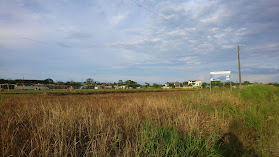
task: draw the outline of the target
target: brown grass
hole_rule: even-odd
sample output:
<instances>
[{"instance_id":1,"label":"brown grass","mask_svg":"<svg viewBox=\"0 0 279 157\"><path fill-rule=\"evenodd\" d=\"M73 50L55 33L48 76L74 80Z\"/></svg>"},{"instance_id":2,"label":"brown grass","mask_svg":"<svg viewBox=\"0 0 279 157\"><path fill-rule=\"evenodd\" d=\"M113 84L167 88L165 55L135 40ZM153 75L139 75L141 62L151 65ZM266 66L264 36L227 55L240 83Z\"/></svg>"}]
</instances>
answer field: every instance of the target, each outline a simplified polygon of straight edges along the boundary
<instances>
[{"instance_id":1,"label":"brown grass","mask_svg":"<svg viewBox=\"0 0 279 157\"><path fill-rule=\"evenodd\" d=\"M242 144L248 155L252 155L256 153L260 153L263 151L252 152L250 148L259 148L258 144L253 145L255 142L254 135L247 135L242 126L233 131L231 126L235 119L234 114L228 114L225 108L213 108L214 104L230 104L233 109L246 110L245 104L237 95L230 95L225 91L218 92L218 97L210 95L207 91L199 91L186 94L183 92L155 93L118 94L75 96L19 95L15 96L4 95L0 96L1 110L0 114L1 144L1 156L124 156L149 155L142 152L148 141L143 135L144 128L146 124L155 128L176 128L178 132L182 137L190 132L195 136L203 138L209 137L213 132L217 132L221 140L221 135L229 132L237 136L237 140ZM214 145L218 144L216 139ZM270 152L265 150L262 152Z\"/></svg>"}]
</instances>

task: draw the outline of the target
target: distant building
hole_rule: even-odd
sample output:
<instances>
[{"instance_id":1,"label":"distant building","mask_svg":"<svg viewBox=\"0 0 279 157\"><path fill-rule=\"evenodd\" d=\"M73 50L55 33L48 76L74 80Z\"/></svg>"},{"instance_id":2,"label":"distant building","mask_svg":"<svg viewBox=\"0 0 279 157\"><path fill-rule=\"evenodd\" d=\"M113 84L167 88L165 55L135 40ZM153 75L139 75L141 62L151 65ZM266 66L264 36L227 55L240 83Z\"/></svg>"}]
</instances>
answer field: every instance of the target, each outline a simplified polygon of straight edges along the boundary
<instances>
[{"instance_id":1,"label":"distant building","mask_svg":"<svg viewBox=\"0 0 279 157\"><path fill-rule=\"evenodd\" d=\"M112 86L104 86L104 89L112 89Z\"/></svg>"},{"instance_id":2,"label":"distant building","mask_svg":"<svg viewBox=\"0 0 279 157\"><path fill-rule=\"evenodd\" d=\"M95 89L104 89L104 86L102 85L98 85L93 88Z\"/></svg>"},{"instance_id":3,"label":"distant building","mask_svg":"<svg viewBox=\"0 0 279 157\"><path fill-rule=\"evenodd\" d=\"M175 89L176 88L180 88L180 83L178 82L174 82Z\"/></svg>"},{"instance_id":4,"label":"distant building","mask_svg":"<svg viewBox=\"0 0 279 157\"><path fill-rule=\"evenodd\" d=\"M164 86L161 87L164 89L171 89L173 87L171 86L170 85L168 81L167 84L166 82Z\"/></svg>"},{"instance_id":5,"label":"distant building","mask_svg":"<svg viewBox=\"0 0 279 157\"><path fill-rule=\"evenodd\" d=\"M171 89L173 87L169 86L162 86L163 89Z\"/></svg>"},{"instance_id":6,"label":"distant building","mask_svg":"<svg viewBox=\"0 0 279 157\"><path fill-rule=\"evenodd\" d=\"M92 85L84 84L86 83L81 83L81 85L80 89L94 89L95 86L91 84Z\"/></svg>"},{"instance_id":7,"label":"distant building","mask_svg":"<svg viewBox=\"0 0 279 157\"><path fill-rule=\"evenodd\" d=\"M188 85L192 85L193 88L201 88L202 86L202 81L198 81L196 80L194 81L188 81Z\"/></svg>"},{"instance_id":8,"label":"distant building","mask_svg":"<svg viewBox=\"0 0 279 157\"><path fill-rule=\"evenodd\" d=\"M48 90L49 88L45 86L31 86L33 85L29 86L26 86L22 85L24 86L19 86L15 85L15 89L18 90Z\"/></svg>"},{"instance_id":9,"label":"distant building","mask_svg":"<svg viewBox=\"0 0 279 157\"><path fill-rule=\"evenodd\" d=\"M117 85L113 87L116 89L128 89L128 86L126 85Z\"/></svg>"},{"instance_id":10,"label":"distant building","mask_svg":"<svg viewBox=\"0 0 279 157\"><path fill-rule=\"evenodd\" d=\"M183 85L183 88L192 88L194 87L190 87L189 85Z\"/></svg>"},{"instance_id":11,"label":"distant building","mask_svg":"<svg viewBox=\"0 0 279 157\"><path fill-rule=\"evenodd\" d=\"M165 87L169 87L169 83L167 83L169 82L165 83Z\"/></svg>"}]
</instances>

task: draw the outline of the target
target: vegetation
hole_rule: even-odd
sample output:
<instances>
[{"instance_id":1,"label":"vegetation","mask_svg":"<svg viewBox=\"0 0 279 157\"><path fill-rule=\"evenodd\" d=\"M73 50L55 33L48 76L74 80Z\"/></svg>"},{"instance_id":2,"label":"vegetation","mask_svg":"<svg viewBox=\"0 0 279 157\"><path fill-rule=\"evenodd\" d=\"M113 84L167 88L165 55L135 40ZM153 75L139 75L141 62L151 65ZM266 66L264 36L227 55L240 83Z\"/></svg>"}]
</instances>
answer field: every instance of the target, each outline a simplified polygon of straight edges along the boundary
<instances>
[{"instance_id":1,"label":"vegetation","mask_svg":"<svg viewBox=\"0 0 279 157\"><path fill-rule=\"evenodd\" d=\"M54 84L54 81L52 79L48 78L48 79L43 80L47 82L47 84Z\"/></svg>"},{"instance_id":2,"label":"vegetation","mask_svg":"<svg viewBox=\"0 0 279 157\"><path fill-rule=\"evenodd\" d=\"M155 88L161 88L162 85L155 83L154 82L152 87Z\"/></svg>"},{"instance_id":3,"label":"vegetation","mask_svg":"<svg viewBox=\"0 0 279 157\"><path fill-rule=\"evenodd\" d=\"M235 89L231 92L228 88L218 88L209 93L209 90L198 90L190 92L182 91L151 93L91 95L59 96L35 95L0 95L0 140L1 156L279 156L279 149L279 88L265 85L254 85L243 89Z\"/></svg>"},{"instance_id":4,"label":"vegetation","mask_svg":"<svg viewBox=\"0 0 279 157\"><path fill-rule=\"evenodd\" d=\"M84 82L88 85L91 85L95 83L94 80L95 79L90 78L86 79L86 82Z\"/></svg>"}]
</instances>

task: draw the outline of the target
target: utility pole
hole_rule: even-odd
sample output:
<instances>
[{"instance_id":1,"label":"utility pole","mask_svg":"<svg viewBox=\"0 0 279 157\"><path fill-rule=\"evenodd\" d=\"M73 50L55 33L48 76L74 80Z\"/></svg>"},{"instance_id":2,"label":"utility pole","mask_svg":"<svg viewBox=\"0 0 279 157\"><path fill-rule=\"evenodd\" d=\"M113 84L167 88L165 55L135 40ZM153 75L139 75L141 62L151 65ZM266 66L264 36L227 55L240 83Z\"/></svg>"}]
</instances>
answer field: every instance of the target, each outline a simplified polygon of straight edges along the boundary
<instances>
[{"instance_id":1,"label":"utility pole","mask_svg":"<svg viewBox=\"0 0 279 157\"><path fill-rule=\"evenodd\" d=\"M241 80L241 76L240 63L240 47L238 44L238 60L239 74L239 87L242 88Z\"/></svg>"}]
</instances>

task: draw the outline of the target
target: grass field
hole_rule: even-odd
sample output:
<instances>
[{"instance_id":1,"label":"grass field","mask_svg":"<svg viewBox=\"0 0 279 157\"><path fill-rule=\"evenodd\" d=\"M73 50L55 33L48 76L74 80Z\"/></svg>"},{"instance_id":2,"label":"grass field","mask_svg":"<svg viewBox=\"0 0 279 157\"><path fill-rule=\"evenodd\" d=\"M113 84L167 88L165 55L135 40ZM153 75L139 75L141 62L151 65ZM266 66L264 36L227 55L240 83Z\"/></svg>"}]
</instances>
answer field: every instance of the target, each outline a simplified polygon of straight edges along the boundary
<instances>
[{"instance_id":1,"label":"grass field","mask_svg":"<svg viewBox=\"0 0 279 157\"><path fill-rule=\"evenodd\" d=\"M11 90L9 91L6 89L0 93L5 94L12 94L16 93L21 94L32 94L49 93L90 93L107 92L124 92L147 91L187 91L192 90L190 91L197 90L199 89L195 88L188 88L190 89L184 88L173 88L169 89L155 88L143 88L139 89L76 89L70 90L64 89L60 89L50 90L52 89L46 90Z\"/></svg>"},{"instance_id":2,"label":"grass field","mask_svg":"<svg viewBox=\"0 0 279 157\"><path fill-rule=\"evenodd\" d=\"M241 90L237 89L215 89L210 94L209 90L158 92L136 93L114 93L98 95L77 95L61 96L38 94L20 94L14 95L0 94L0 140L1 156L279 156L279 88L262 85L255 85Z\"/></svg>"}]
</instances>

